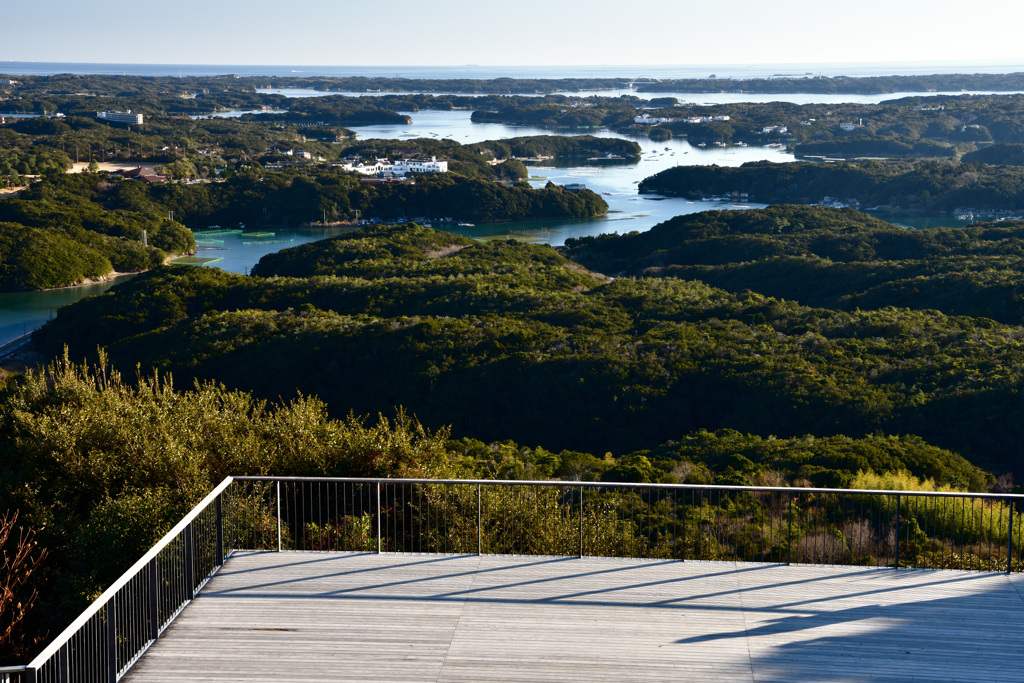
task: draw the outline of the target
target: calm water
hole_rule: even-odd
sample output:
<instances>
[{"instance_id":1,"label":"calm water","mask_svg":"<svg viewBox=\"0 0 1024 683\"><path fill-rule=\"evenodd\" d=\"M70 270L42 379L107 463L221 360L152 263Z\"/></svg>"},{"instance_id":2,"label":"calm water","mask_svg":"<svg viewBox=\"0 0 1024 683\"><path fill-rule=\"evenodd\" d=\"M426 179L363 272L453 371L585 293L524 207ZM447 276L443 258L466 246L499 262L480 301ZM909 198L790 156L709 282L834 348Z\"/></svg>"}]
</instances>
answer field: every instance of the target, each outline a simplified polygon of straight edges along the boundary
<instances>
[{"instance_id":1,"label":"calm water","mask_svg":"<svg viewBox=\"0 0 1024 683\"><path fill-rule=\"evenodd\" d=\"M0 344L8 342L36 329L56 314L57 309L86 297L104 292L119 282L132 276L127 276L118 280L100 284L74 288L40 292L12 293L0 293Z\"/></svg>"},{"instance_id":2,"label":"calm water","mask_svg":"<svg viewBox=\"0 0 1024 683\"><path fill-rule=\"evenodd\" d=\"M875 104L907 97L921 97L975 95L999 95L1020 94L1024 91L986 91L908 92L877 94L833 94L811 93L786 93L772 94L729 92L694 93L678 92L639 92L632 89L616 89L585 91L561 91L552 94L572 96L586 96L619 97L623 95L635 96L645 100L663 97L674 97L682 103L692 105L711 105L751 103L785 102L797 104ZM259 88L259 92L282 95L292 98L320 97L332 95L341 95L350 97L425 94L467 96L467 93L429 92L412 91L399 93L389 92L322 91L309 89L289 88ZM238 113L223 112L217 116L238 116ZM521 96L542 96L526 94Z\"/></svg>"}]
</instances>

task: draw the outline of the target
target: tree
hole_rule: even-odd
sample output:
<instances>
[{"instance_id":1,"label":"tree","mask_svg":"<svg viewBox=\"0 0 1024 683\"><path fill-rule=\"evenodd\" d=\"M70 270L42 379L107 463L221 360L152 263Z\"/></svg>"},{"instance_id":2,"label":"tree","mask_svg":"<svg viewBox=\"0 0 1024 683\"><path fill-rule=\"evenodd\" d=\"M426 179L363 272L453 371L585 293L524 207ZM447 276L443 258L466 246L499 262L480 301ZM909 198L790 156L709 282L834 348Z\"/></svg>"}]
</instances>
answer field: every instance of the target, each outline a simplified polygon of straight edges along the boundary
<instances>
[{"instance_id":1,"label":"tree","mask_svg":"<svg viewBox=\"0 0 1024 683\"><path fill-rule=\"evenodd\" d=\"M15 629L28 613L39 597L35 584L37 578L36 573L47 554L47 550L38 548L35 539L36 531L17 526L18 512L8 512L0 516L0 657L12 656L23 654L21 650L26 644L22 639L15 637ZM26 645L34 646L34 641Z\"/></svg>"}]
</instances>

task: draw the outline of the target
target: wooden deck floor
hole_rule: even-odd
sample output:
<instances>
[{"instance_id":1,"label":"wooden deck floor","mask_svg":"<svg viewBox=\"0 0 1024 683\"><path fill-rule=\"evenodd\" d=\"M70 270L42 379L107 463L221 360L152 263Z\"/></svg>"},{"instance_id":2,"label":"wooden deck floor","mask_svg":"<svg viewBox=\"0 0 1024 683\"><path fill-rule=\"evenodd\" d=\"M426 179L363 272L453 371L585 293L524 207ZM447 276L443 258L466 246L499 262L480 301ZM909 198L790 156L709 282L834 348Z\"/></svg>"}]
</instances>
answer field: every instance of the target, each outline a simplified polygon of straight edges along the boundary
<instances>
[{"instance_id":1,"label":"wooden deck floor","mask_svg":"<svg viewBox=\"0 0 1024 683\"><path fill-rule=\"evenodd\" d=\"M237 553L125 678L131 683L199 681L589 681L665 680L764 681L1024 681L1024 576L938 571L536 557L282 553Z\"/></svg>"}]
</instances>

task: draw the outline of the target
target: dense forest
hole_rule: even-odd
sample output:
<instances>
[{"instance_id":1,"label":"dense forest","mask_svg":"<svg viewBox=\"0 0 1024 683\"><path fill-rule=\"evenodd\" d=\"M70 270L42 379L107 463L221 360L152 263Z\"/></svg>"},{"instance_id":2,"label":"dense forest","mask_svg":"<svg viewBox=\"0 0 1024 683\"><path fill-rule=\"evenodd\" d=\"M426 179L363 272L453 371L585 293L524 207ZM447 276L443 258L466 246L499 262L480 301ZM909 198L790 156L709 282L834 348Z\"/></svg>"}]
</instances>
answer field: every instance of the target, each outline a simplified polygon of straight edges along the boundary
<instances>
[{"instance_id":1,"label":"dense forest","mask_svg":"<svg viewBox=\"0 0 1024 683\"><path fill-rule=\"evenodd\" d=\"M106 276L113 272L134 272L162 264L169 255L184 253L196 247L192 233L180 223L167 219L167 212L155 207L133 207L129 209L104 204L103 199L117 185L97 176L71 176L53 175L49 180L37 183L19 197L0 200L0 290L22 290L60 287Z\"/></svg>"},{"instance_id":2,"label":"dense forest","mask_svg":"<svg viewBox=\"0 0 1024 683\"><path fill-rule=\"evenodd\" d=\"M990 318L1009 325L1024 325L1024 285L1019 278L1024 257L1024 221L982 223L961 228L906 230L850 209L839 210L814 207L777 205L761 210L705 212L672 218L647 232L571 239L566 243L566 255L592 269L620 276L674 277L697 280L737 293L748 290L807 305L840 310L879 309L889 306L917 309L936 309L946 314Z\"/></svg>"},{"instance_id":3,"label":"dense forest","mask_svg":"<svg viewBox=\"0 0 1024 683\"><path fill-rule=\"evenodd\" d=\"M763 161L746 163L739 167L699 166L675 166L645 179L639 185L639 192L696 198L745 194L752 201L767 203L819 203L829 196L856 207L911 211L952 212L959 208L967 208L1018 212L1024 209L1024 167L935 160L863 160L837 163L796 162L782 164Z\"/></svg>"},{"instance_id":4,"label":"dense forest","mask_svg":"<svg viewBox=\"0 0 1024 683\"><path fill-rule=\"evenodd\" d=\"M94 357L97 346L106 348L115 366L170 371L181 381L214 379L267 398L287 397L297 390L323 398L334 414L387 412L402 404L434 429L451 424L457 435L489 440L510 439L547 448L621 453L651 447L697 429L734 429L745 433L860 437L877 432L916 434L941 447L958 450L988 469L1015 468L1020 408L1014 398L1021 368L1019 327L989 320L914 309L840 310L812 308L746 290L735 294L677 278L618 279L608 284L546 247L510 243L468 244L465 239L425 229L388 226L349 234L268 256L248 278L212 270L158 269L104 295L65 309L39 333L39 345L51 355L70 342L72 357ZM991 426L981 436L970 427L980 420Z\"/></svg>"}]
</instances>

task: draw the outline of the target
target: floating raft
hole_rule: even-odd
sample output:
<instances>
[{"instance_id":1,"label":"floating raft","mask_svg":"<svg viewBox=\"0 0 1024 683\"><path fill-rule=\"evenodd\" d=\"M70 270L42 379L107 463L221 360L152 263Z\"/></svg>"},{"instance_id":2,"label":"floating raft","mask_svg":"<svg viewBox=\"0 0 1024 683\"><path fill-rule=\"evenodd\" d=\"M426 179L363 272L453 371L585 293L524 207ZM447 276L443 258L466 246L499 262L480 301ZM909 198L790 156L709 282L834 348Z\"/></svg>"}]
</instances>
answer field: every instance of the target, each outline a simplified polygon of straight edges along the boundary
<instances>
[{"instance_id":1,"label":"floating raft","mask_svg":"<svg viewBox=\"0 0 1024 683\"><path fill-rule=\"evenodd\" d=\"M242 241L243 246L248 246L259 245L261 246L279 244L286 244L294 242L294 239L284 240L286 239L272 240L261 239L261 240Z\"/></svg>"},{"instance_id":2,"label":"floating raft","mask_svg":"<svg viewBox=\"0 0 1024 683\"><path fill-rule=\"evenodd\" d=\"M274 232L248 232L243 234L244 237L257 238L274 237L276 233Z\"/></svg>"},{"instance_id":3,"label":"floating raft","mask_svg":"<svg viewBox=\"0 0 1024 683\"><path fill-rule=\"evenodd\" d=\"M211 258L205 257L200 257L188 256L174 259L169 262L172 265L208 265L222 260L222 257Z\"/></svg>"},{"instance_id":4,"label":"floating raft","mask_svg":"<svg viewBox=\"0 0 1024 683\"><path fill-rule=\"evenodd\" d=\"M193 231L194 235L203 237L219 235L225 235L242 234L242 229L215 229L213 230L197 230Z\"/></svg>"}]
</instances>

